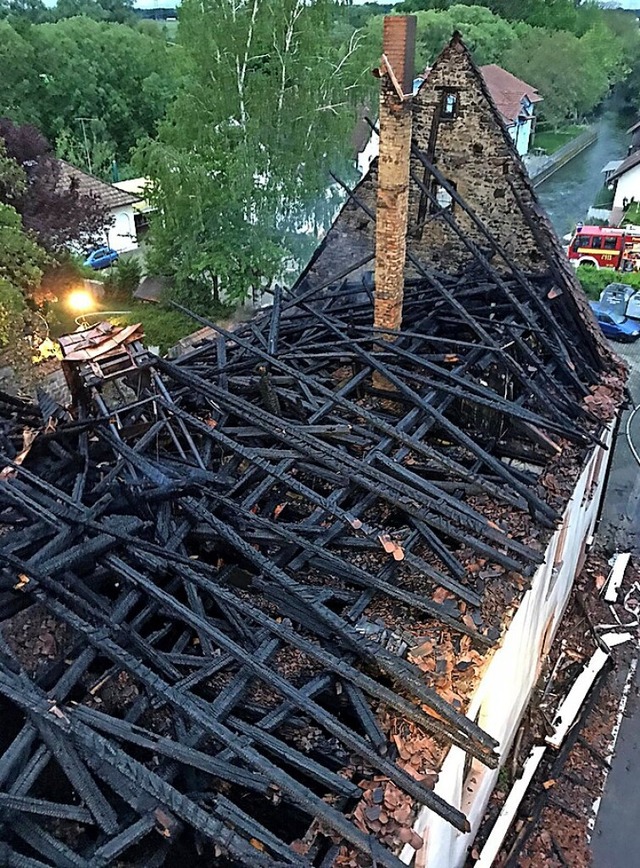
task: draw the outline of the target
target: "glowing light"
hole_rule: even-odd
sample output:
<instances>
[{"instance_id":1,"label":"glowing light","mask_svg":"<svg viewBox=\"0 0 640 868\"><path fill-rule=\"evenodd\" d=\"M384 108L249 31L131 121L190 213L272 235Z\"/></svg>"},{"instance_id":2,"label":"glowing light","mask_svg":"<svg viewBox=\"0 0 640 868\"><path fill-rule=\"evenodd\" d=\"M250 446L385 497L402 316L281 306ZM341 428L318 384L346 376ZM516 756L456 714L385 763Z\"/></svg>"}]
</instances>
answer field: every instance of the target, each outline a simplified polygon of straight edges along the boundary
<instances>
[{"instance_id":1,"label":"glowing light","mask_svg":"<svg viewBox=\"0 0 640 868\"><path fill-rule=\"evenodd\" d=\"M78 313L85 313L95 308L96 304L94 299L90 292L79 289L71 292L67 298L67 303L70 308Z\"/></svg>"}]
</instances>

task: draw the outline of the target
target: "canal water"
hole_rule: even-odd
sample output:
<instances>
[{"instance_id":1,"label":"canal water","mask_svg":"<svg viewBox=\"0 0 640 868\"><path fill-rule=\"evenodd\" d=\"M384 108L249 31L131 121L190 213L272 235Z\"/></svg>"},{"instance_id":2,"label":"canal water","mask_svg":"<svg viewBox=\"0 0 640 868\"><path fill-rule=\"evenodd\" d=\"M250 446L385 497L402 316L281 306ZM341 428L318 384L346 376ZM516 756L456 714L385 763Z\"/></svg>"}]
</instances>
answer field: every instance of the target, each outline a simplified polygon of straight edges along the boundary
<instances>
[{"instance_id":1,"label":"canal water","mask_svg":"<svg viewBox=\"0 0 640 868\"><path fill-rule=\"evenodd\" d=\"M625 132L632 122L628 115L621 115L612 104L602 115L598 123L598 137L596 141L538 187L536 191L543 206L546 210L560 238L572 230L578 221L586 221L588 209L593 205L603 185L603 177L601 170L609 160L625 158L630 138Z\"/></svg>"}]
</instances>

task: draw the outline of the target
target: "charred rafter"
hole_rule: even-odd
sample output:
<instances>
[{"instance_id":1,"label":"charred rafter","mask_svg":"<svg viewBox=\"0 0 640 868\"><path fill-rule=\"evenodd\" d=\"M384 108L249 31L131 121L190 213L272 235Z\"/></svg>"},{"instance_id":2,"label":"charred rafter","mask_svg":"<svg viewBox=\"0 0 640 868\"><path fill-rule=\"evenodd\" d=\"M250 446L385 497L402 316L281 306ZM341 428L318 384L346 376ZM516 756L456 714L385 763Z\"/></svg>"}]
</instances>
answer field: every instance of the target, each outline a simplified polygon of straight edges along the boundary
<instances>
[{"instance_id":1,"label":"charred rafter","mask_svg":"<svg viewBox=\"0 0 640 868\"><path fill-rule=\"evenodd\" d=\"M576 466L601 433L582 399L597 382L598 354L576 346L558 269L532 276L510 266L494 239L454 189L454 199L486 242L486 249L461 237L474 263L455 277L411 259L413 274L406 280L403 329L393 337L373 327L370 253L315 287L301 283L294 294L275 288L272 305L231 332L200 317L217 337L173 363L146 353L135 328L101 351L102 335L70 338L64 365L76 400L72 418L43 395L39 407L0 394L0 438L3 454L0 488L0 598L6 630L0 645L0 707L10 720L0 761L0 822L9 864L106 866L120 859L161 866L174 843L189 857L228 866L327 866L335 856L330 837L349 842L382 866L398 868L396 855L350 820L362 779L377 773L463 830L465 817L406 771L385 726L389 715L412 726L444 748L453 743L489 766L496 763L495 742L431 685L406 651L425 632L484 649L497 638L500 625L487 617L478 561L504 585L536 570L559 509L545 498L539 477L551 460L570 452ZM57 653L34 661L10 632L37 611L57 625ZM41 415L49 425L28 448L24 430L43 428ZM431 215L461 234L455 215ZM444 185L435 168L416 153L423 168ZM389 389L374 389L373 373L382 375ZM502 261L497 271L487 249Z\"/></svg>"}]
</instances>

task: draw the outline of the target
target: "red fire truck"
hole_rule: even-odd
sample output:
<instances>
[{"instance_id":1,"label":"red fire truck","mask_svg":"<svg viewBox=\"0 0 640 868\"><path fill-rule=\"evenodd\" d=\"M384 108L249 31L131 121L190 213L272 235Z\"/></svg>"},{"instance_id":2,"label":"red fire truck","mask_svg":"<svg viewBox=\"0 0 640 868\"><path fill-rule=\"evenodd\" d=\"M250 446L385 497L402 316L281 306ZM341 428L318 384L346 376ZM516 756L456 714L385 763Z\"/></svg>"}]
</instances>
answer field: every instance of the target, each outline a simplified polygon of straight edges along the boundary
<instances>
[{"instance_id":1,"label":"red fire truck","mask_svg":"<svg viewBox=\"0 0 640 868\"><path fill-rule=\"evenodd\" d=\"M598 268L602 267L616 269L622 271L631 271L640 270L640 226L628 226L621 229L578 224L571 239L568 250L568 256L574 265L588 265Z\"/></svg>"}]
</instances>

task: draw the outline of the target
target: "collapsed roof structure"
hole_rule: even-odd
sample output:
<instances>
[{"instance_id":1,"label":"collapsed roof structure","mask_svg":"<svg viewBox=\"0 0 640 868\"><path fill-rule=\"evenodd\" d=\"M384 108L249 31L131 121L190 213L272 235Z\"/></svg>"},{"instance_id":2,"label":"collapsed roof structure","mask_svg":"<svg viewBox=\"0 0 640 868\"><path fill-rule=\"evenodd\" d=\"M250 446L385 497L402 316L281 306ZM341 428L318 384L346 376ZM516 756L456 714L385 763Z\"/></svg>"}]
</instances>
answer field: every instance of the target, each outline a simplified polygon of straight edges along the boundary
<instances>
[{"instance_id":1,"label":"collapsed roof structure","mask_svg":"<svg viewBox=\"0 0 640 868\"><path fill-rule=\"evenodd\" d=\"M504 744L464 712L533 579L584 466L603 458L621 387L619 373L535 197L479 74L458 37L446 48L412 106L402 82L411 22L397 17L386 34L380 166L354 192L292 294L276 288L272 306L230 332L199 317L219 335L173 363L146 352L140 329L100 325L62 340L65 372L75 401L68 411L43 398L39 409L4 395L0 401L2 460L0 487L0 704L4 725L0 738L0 852L6 864L37 866L163 865L276 866L374 865L397 868L425 848L413 825L421 805L456 831L470 829L464 811L434 787L444 757L454 745L468 761L496 769ZM412 151L404 162L393 149L399 140ZM378 231L375 281L371 279L374 231Z\"/></svg>"}]
</instances>

